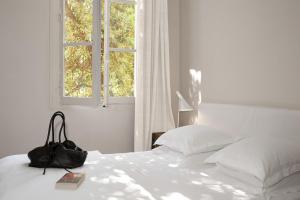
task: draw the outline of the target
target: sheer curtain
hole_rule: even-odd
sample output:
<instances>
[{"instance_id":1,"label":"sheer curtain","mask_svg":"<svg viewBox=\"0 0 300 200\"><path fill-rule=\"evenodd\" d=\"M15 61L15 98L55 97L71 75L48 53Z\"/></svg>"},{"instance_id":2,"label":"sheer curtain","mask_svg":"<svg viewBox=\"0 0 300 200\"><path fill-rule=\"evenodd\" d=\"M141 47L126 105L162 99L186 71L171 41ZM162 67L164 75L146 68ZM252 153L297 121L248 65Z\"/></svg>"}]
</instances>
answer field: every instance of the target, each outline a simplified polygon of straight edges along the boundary
<instances>
[{"instance_id":1,"label":"sheer curtain","mask_svg":"<svg viewBox=\"0 0 300 200\"><path fill-rule=\"evenodd\" d=\"M169 42L168 19L168 0L137 0L137 45L136 76L135 91L136 95L135 108L135 130L134 147L135 151L143 151L151 149L151 138L152 132L161 131L166 131L175 127L172 113L171 102L170 73Z\"/></svg>"}]
</instances>

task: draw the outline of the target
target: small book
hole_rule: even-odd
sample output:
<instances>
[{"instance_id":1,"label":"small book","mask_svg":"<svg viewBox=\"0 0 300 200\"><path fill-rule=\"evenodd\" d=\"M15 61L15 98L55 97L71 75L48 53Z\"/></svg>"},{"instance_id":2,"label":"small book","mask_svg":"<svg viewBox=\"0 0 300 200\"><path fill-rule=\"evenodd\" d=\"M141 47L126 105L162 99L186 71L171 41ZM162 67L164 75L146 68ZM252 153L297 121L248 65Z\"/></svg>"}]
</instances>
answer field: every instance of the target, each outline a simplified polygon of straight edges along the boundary
<instances>
[{"instance_id":1,"label":"small book","mask_svg":"<svg viewBox=\"0 0 300 200\"><path fill-rule=\"evenodd\" d=\"M81 173L66 173L65 175L56 182L56 186L54 186L58 189L69 189L73 190L77 189L84 180L85 176L85 174Z\"/></svg>"}]
</instances>

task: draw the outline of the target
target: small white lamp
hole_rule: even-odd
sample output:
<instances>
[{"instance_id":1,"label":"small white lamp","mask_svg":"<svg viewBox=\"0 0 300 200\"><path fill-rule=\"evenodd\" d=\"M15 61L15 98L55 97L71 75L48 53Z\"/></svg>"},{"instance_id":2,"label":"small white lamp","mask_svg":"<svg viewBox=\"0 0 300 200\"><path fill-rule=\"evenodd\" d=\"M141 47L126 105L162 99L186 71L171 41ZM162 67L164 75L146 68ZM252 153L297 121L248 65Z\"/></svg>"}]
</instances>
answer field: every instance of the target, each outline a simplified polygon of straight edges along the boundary
<instances>
[{"instance_id":1,"label":"small white lamp","mask_svg":"<svg viewBox=\"0 0 300 200\"><path fill-rule=\"evenodd\" d=\"M193 111L194 109L188 104L179 91L176 91L177 96L179 100L178 104L178 108L177 123L177 127L179 127L179 121L180 117L179 119L180 112Z\"/></svg>"}]
</instances>

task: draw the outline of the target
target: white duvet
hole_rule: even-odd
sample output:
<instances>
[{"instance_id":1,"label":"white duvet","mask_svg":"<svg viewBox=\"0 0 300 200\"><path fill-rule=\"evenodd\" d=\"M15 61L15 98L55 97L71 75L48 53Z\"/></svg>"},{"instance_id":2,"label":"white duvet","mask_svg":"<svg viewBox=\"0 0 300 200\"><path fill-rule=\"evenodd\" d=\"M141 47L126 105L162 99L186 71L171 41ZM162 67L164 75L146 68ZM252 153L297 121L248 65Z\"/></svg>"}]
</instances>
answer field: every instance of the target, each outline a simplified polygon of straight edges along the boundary
<instances>
[{"instance_id":1,"label":"white duvet","mask_svg":"<svg viewBox=\"0 0 300 200\"><path fill-rule=\"evenodd\" d=\"M300 176L295 176L289 180L281 183L273 189L262 194L256 194L252 188L243 187L238 183L214 172L214 166L203 165L203 161L210 153L187 157L163 147L151 151L138 153L116 154L104 155L97 152L89 152L89 154L84 167L73 170L75 172L82 172L86 174L86 179L78 189L74 191L60 190L55 189L55 182L67 172L61 169L47 169L46 175L42 175L42 169L30 168L27 166L29 161L26 155L9 156L0 160L0 199L3 200L54 200L103 200L154 200L158 199L165 200L261 200L265 199L280 200L295 200L300 199Z\"/></svg>"}]
</instances>

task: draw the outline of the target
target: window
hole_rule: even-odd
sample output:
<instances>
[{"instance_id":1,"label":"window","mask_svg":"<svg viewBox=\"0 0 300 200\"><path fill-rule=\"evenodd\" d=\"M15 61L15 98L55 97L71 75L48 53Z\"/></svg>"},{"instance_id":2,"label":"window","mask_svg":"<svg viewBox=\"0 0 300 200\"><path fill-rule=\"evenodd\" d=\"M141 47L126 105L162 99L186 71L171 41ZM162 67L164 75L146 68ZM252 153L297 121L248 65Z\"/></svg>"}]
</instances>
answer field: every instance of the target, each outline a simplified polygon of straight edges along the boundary
<instances>
[{"instance_id":1,"label":"window","mask_svg":"<svg viewBox=\"0 0 300 200\"><path fill-rule=\"evenodd\" d=\"M61 47L60 63L61 69L60 94L63 104L100 104L107 105L108 101L116 101L133 98L134 94L134 73L135 55L136 51L135 46L135 32L136 10L136 0L61 0L61 6L62 10L60 19L61 23L60 34Z\"/></svg>"}]
</instances>

